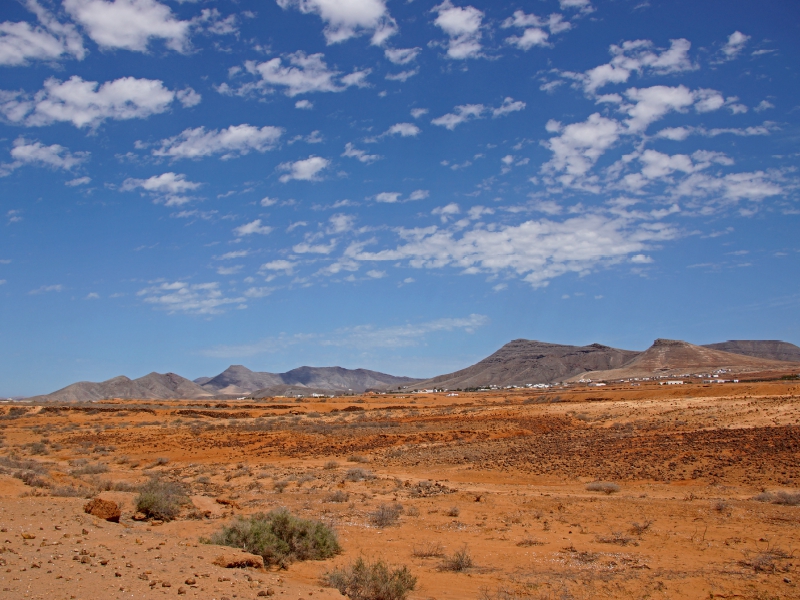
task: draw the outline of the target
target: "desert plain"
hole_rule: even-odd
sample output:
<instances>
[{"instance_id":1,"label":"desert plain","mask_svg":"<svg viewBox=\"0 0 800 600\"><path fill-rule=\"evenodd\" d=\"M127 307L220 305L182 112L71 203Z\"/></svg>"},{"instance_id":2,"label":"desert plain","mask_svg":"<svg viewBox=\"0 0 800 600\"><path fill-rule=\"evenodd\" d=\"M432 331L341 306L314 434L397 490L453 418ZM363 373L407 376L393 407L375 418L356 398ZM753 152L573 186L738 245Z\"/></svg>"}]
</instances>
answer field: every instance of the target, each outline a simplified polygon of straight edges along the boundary
<instances>
[{"instance_id":1,"label":"desert plain","mask_svg":"<svg viewBox=\"0 0 800 600\"><path fill-rule=\"evenodd\" d=\"M800 494L800 380L778 379L718 384L661 385L657 382L448 393L401 393L321 398L206 401L188 400L108 400L89 403L19 403L0 405L0 595L4 598L70 599L195 598L214 600L260 598L342 598L340 592L327 585L324 575L361 557L407 567L417 580L411 599L800 598ZM216 558L234 550L202 542L237 518L282 507L303 518L321 521L335 530L343 551L329 560L292 562L283 568L227 568ZM134 510L138 487L152 479L180 483L190 500L173 520L144 519ZM122 511L117 523L84 512L93 497L114 501Z\"/></svg>"}]
</instances>

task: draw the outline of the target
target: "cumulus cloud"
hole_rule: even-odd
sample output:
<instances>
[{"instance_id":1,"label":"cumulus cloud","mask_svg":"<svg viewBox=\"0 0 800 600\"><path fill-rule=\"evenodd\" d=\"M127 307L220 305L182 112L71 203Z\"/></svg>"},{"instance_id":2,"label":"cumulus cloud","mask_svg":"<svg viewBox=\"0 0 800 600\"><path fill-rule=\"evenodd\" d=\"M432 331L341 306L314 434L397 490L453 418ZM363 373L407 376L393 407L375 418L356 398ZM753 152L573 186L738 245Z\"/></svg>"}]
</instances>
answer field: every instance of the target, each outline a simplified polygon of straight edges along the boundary
<instances>
[{"instance_id":1,"label":"cumulus cloud","mask_svg":"<svg viewBox=\"0 0 800 600\"><path fill-rule=\"evenodd\" d=\"M403 194L398 192L382 192L377 194L373 197L375 201L382 203L396 203L410 201L416 201L425 199L429 197L429 191L427 190L418 189L414 191L405 199L402 198Z\"/></svg>"},{"instance_id":2,"label":"cumulus cloud","mask_svg":"<svg viewBox=\"0 0 800 600\"><path fill-rule=\"evenodd\" d=\"M460 213L460 206L456 203L450 203L444 206L435 208L431 211L431 214L439 216L442 223L446 223L450 218Z\"/></svg>"},{"instance_id":3,"label":"cumulus cloud","mask_svg":"<svg viewBox=\"0 0 800 600\"><path fill-rule=\"evenodd\" d=\"M733 60L741 53L751 36L746 35L737 30L729 36L726 43L721 50L725 60Z\"/></svg>"},{"instance_id":4,"label":"cumulus cloud","mask_svg":"<svg viewBox=\"0 0 800 600\"><path fill-rule=\"evenodd\" d=\"M354 158L365 164L369 164L382 158L382 156L375 154L368 154L366 151L356 148L353 143L349 142L345 145L345 149L341 156L345 157Z\"/></svg>"},{"instance_id":5,"label":"cumulus cloud","mask_svg":"<svg viewBox=\"0 0 800 600\"><path fill-rule=\"evenodd\" d=\"M297 263L291 261L285 260L275 260L262 264L259 270L262 271L282 271L288 274L292 273Z\"/></svg>"},{"instance_id":6,"label":"cumulus cloud","mask_svg":"<svg viewBox=\"0 0 800 600\"><path fill-rule=\"evenodd\" d=\"M260 128L247 124L241 125L233 125L225 129L206 130L203 126L192 129L187 129L178 135L161 141L160 146L152 151L152 155L168 157L175 159L186 158L197 158L220 154L222 159L227 159L237 156L245 155L252 151L265 152L274 148L284 131L282 127L266 126Z\"/></svg>"},{"instance_id":7,"label":"cumulus cloud","mask_svg":"<svg viewBox=\"0 0 800 600\"><path fill-rule=\"evenodd\" d=\"M86 54L81 37L74 25L61 23L35 0L27 0L26 7L36 15L40 25L34 26L26 22L0 22L0 65L11 66L25 66L32 60L57 60L68 55L82 61Z\"/></svg>"},{"instance_id":8,"label":"cumulus cloud","mask_svg":"<svg viewBox=\"0 0 800 600\"><path fill-rule=\"evenodd\" d=\"M410 78L419 74L419 68L402 71L398 73L390 73L385 76L385 79L392 81L401 81L405 82Z\"/></svg>"},{"instance_id":9,"label":"cumulus cloud","mask_svg":"<svg viewBox=\"0 0 800 600\"><path fill-rule=\"evenodd\" d=\"M242 237L255 234L266 235L272 232L273 228L266 225L262 225L261 219L256 219L256 220L242 225L232 230L237 237Z\"/></svg>"},{"instance_id":10,"label":"cumulus cloud","mask_svg":"<svg viewBox=\"0 0 800 600\"><path fill-rule=\"evenodd\" d=\"M610 62L593 68L583 73L563 72L562 76L576 81L588 95L593 95L601 88L608 84L626 83L633 73L643 73L666 74L692 70L696 68L687 55L692 45L687 39L672 39L670 48L665 50L655 49L653 43L648 40L625 41L620 45L610 45L610 51L612 58Z\"/></svg>"},{"instance_id":11,"label":"cumulus cloud","mask_svg":"<svg viewBox=\"0 0 800 600\"><path fill-rule=\"evenodd\" d=\"M513 112L521 111L526 107L526 103L521 101L516 101L510 97L506 97L503 102L499 107L492 108L481 104L474 104L460 105L455 107L453 112L443 115L432 120L431 123L452 130L457 126L465 122L482 118L486 114L490 113L495 118L507 115Z\"/></svg>"},{"instance_id":12,"label":"cumulus cloud","mask_svg":"<svg viewBox=\"0 0 800 600\"><path fill-rule=\"evenodd\" d=\"M402 137L416 137L421 131L419 127L412 123L398 123L393 125L386 131L386 135L399 135Z\"/></svg>"},{"instance_id":13,"label":"cumulus cloud","mask_svg":"<svg viewBox=\"0 0 800 600\"><path fill-rule=\"evenodd\" d=\"M65 182L65 186L66 185L70 187L75 187L83 185L87 185L93 180L87 176L82 177L76 178Z\"/></svg>"},{"instance_id":14,"label":"cumulus cloud","mask_svg":"<svg viewBox=\"0 0 800 600\"><path fill-rule=\"evenodd\" d=\"M506 97L501 106L492 109L492 116L495 118L509 114L513 112L521 111L526 107L526 103L522 101L515 101L510 97Z\"/></svg>"},{"instance_id":15,"label":"cumulus cloud","mask_svg":"<svg viewBox=\"0 0 800 600\"><path fill-rule=\"evenodd\" d=\"M286 171L279 179L283 183L293 180L308 181L316 181L320 179L320 173L330 165L330 160L317 156L313 155L305 159L292 162L281 163L278 167L278 171Z\"/></svg>"},{"instance_id":16,"label":"cumulus cloud","mask_svg":"<svg viewBox=\"0 0 800 600\"><path fill-rule=\"evenodd\" d=\"M128 50L146 52L151 38L163 39L168 48L181 52L188 51L190 22L176 19L169 7L154 0L115 0L111 2L104 0L64 0L64 8L86 31L91 39L103 48Z\"/></svg>"},{"instance_id":17,"label":"cumulus cloud","mask_svg":"<svg viewBox=\"0 0 800 600\"><path fill-rule=\"evenodd\" d=\"M88 152L71 153L67 148L57 144L46 146L39 141L28 142L24 137L18 137L13 143L13 147L10 153L13 159L12 163L0 164L0 177L10 174L13 170L26 165L40 166L64 170L70 170L87 160L89 156Z\"/></svg>"},{"instance_id":18,"label":"cumulus cloud","mask_svg":"<svg viewBox=\"0 0 800 600\"><path fill-rule=\"evenodd\" d=\"M557 34L569 30L572 26L570 22L564 20L563 15L556 13L551 13L547 19L541 18L534 14L526 14L523 10L518 10L501 24L504 29L514 27L524 29L521 35L507 37L505 42L526 51L535 46L547 47L551 45L548 40L550 34ZM544 30L549 28L549 33Z\"/></svg>"},{"instance_id":19,"label":"cumulus cloud","mask_svg":"<svg viewBox=\"0 0 800 600\"><path fill-rule=\"evenodd\" d=\"M309 110L313 108L313 103L306 99L298 100L295 104L295 108L302 110Z\"/></svg>"},{"instance_id":20,"label":"cumulus cloud","mask_svg":"<svg viewBox=\"0 0 800 600\"><path fill-rule=\"evenodd\" d=\"M679 232L663 222L639 219L623 210L617 210L612 213L599 212L576 216L560 221L547 219L526 221L518 225L497 226L490 229L479 223L461 233L455 225L451 230L432 227L399 230L399 234L403 241L394 248L372 252L365 251L362 245L353 245L344 253L352 260L369 262L401 262L415 268L440 269L447 267L457 268L466 274L491 273L514 273L535 287L545 286L554 278L570 273L585 275L598 268L624 261L637 254L644 253L651 245L676 238Z\"/></svg>"},{"instance_id":21,"label":"cumulus cloud","mask_svg":"<svg viewBox=\"0 0 800 600\"><path fill-rule=\"evenodd\" d=\"M207 315L220 314L231 305L238 305L237 309L245 307L246 297L228 297L221 291L217 282L194 284L179 282L167 282L141 289L137 294L144 302L153 305L156 309L167 310L170 314L181 313L200 315Z\"/></svg>"},{"instance_id":22,"label":"cumulus cloud","mask_svg":"<svg viewBox=\"0 0 800 600\"><path fill-rule=\"evenodd\" d=\"M471 6L463 8L454 6L450 0L446 0L431 10L439 14L433 22L449 36L447 54L449 58L458 60L478 57L482 56L481 47L483 12Z\"/></svg>"},{"instance_id":23,"label":"cumulus cloud","mask_svg":"<svg viewBox=\"0 0 800 600\"><path fill-rule=\"evenodd\" d=\"M319 15L325 24L324 34L328 44L338 43L366 33L372 33L371 43L375 45L382 45L386 40L397 32L397 27L396 23L387 10L384 0L277 0L278 5L284 9L295 8L306 14L312 13Z\"/></svg>"},{"instance_id":24,"label":"cumulus cloud","mask_svg":"<svg viewBox=\"0 0 800 600\"><path fill-rule=\"evenodd\" d=\"M394 64L403 65L412 62L416 59L421 50L418 46L413 48L398 48L396 49L388 48L384 50L385 57Z\"/></svg>"},{"instance_id":25,"label":"cumulus cloud","mask_svg":"<svg viewBox=\"0 0 800 600\"><path fill-rule=\"evenodd\" d=\"M175 93L164 86L163 81L125 77L101 84L97 82L87 81L78 76L74 76L63 82L54 78L47 79L42 90L32 98L20 92L0 92L0 110L10 122L32 126L43 126L58 122L71 122L75 127L97 126L107 119L123 120L146 117L167 111L175 98Z\"/></svg>"},{"instance_id":26,"label":"cumulus cloud","mask_svg":"<svg viewBox=\"0 0 800 600\"><path fill-rule=\"evenodd\" d=\"M184 193L199 188L202 184L186 180L186 175L167 172L162 174L145 179L128 178L122 183L121 191L132 191L136 189L141 189L153 196L156 202L162 202L167 206L179 206L193 200Z\"/></svg>"},{"instance_id":27,"label":"cumulus cloud","mask_svg":"<svg viewBox=\"0 0 800 600\"><path fill-rule=\"evenodd\" d=\"M357 70L343 77L340 71L330 70L324 60L323 53L306 55L302 50L285 56L288 64L284 65L283 58L277 57L261 63L249 60L245 64L246 71L262 79L254 86L245 86L238 91L234 91L225 84L217 89L223 93L247 93L254 88L269 93L275 87L283 87L287 96L293 97L300 94L316 92L341 92L352 86L363 87L370 70Z\"/></svg>"}]
</instances>

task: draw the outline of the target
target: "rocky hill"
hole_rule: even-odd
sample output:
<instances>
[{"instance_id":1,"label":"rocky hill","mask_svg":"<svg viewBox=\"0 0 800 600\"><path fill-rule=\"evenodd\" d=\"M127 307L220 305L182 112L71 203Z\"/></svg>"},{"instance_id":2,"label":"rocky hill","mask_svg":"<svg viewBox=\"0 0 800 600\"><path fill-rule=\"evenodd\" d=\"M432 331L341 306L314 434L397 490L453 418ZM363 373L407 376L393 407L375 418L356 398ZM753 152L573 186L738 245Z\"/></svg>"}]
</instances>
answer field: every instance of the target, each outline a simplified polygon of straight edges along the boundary
<instances>
[{"instance_id":1,"label":"rocky hill","mask_svg":"<svg viewBox=\"0 0 800 600\"><path fill-rule=\"evenodd\" d=\"M664 375L674 376L686 374L701 374L723 369L736 373L744 373L792 368L793 363L778 361L721 351L705 346L698 346L679 340L657 339L651 347L620 368L600 370L586 373L581 377L596 380L611 380ZM573 380L580 378L573 376Z\"/></svg>"},{"instance_id":2,"label":"rocky hill","mask_svg":"<svg viewBox=\"0 0 800 600\"><path fill-rule=\"evenodd\" d=\"M623 365L636 357L639 353L609 347L598 344L583 346L560 345L525 339L518 339L510 342L488 357L469 367L452 373L436 377L414 384L414 388L435 388L459 389L492 385L500 386L558 382L587 371L616 368Z\"/></svg>"},{"instance_id":3,"label":"rocky hill","mask_svg":"<svg viewBox=\"0 0 800 600\"><path fill-rule=\"evenodd\" d=\"M246 394L258 397L284 394L300 393L306 390L310 393L337 392L351 392L360 393L371 389L382 390L417 383L418 379L395 376L364 369L347 369L340 367L313 367L303 366L284 373L254 372L241 365L233 365L223 372L202 384L202 388L215 394Z\"/></svg>"},{"instance_id":4,"label":"rocky hill","mask_svg":"<svg viewBox=\"0 0 800 600\"><path fill-rule=\"evenodd\" d=\"M704 345L706 348L743 355L772 360L776 360L800 363L800 347L793 344L777 340L729 340L725 342Z\"/></svg>"},{"instance_id":5,"label":"rocky hill","mask_svg":"<svg viewBox=\"0 0 800 600\"><path fill-rule=\"evenodd\" d=\"M132 380L125 376L119 376L99 383L91 382L79 382L71 385L49 394L32 398L34 400L68 402L100 400L112 398L133 399L166 399L189 398L207 398L215 395L193 382L174 373L160 374L154 372L140 378Z\"/></svg>"}]
</instances>

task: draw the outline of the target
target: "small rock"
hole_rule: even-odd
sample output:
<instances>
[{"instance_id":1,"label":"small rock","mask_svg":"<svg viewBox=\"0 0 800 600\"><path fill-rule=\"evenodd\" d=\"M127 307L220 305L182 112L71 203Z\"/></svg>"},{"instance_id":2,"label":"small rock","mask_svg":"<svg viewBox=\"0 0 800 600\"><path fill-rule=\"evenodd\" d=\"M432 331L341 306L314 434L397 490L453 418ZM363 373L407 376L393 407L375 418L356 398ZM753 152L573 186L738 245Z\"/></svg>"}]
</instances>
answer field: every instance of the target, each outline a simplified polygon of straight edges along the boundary
<instances>
[{"instance_id":1,"label":"small rock","mask_svg":"<svg viewBox=\"0 0 800 600\"><path fill-rule=\"evenodd\" d=\"M163 586L161 587L167 588L171 587L171 583L167 581L163 581L161 585Z\"/></svg>"},{"instance_id":2,"label":"small rock","mask_svg":"<svg viewBox=\"0 0 800 600\"><path fill-rule=\"evenodd\" d=\"M262 590L257 593L258 598L259 597L266 597L274 595L274 590L271 588L267 588L266 590Z\"/></svg>"},{"instance_id":3,"label":"small rock","mask_svg":"<svg viewBox=\"0 0 800 600\"><path fill-rule=\"evenodd\" d=\"M793 581L788 577L784 577L783 580L785 583L789 584Z\"/></svg>"},{"instance_id":4,"label":"small rock","mask_svg":"<svg viewBox=\"0 0 800 600\"><path fill-rule=\"evenodd\" d=\"M196 585L196 579L192 577L190 577L185 580L185 584L188 585L193 586L191 585Z\"/></svg>"},{"instance_id":5,"label":"small rock","mask_svg":"<svg viewBox=\"0 0 800 600\"><path fill-rule=\"evenodd\" d=\"M213 561L215 565L227 568L238 568L249 567L264 568L264 560L261 556L241 551L235 551L231 550L217 556Z\"/></svg>"},{"instance_id":6,"label":"small rock","mask_svg":"<svg viewBox=\"0 0 800 600\"><path fill-rule=\"evenodd\" d=\"M23 533L22 532L21 537L26 540L31 540L36 538L37 537L33 534L27 533Z\"/></svg>"},{"instance_id":7,"label":"small rock","mask_svg":"<svg viewBox=\"0 0 800 600\"><path fill-rule=\"evenodd\" d=\"M107 521L118 523L121 516L121 510L117 503L98 498L94 498L85 505L84 508L85 513ZM84 535L88 534L88 530L83 530Z\"/></svg>"},{"instance_id":8,"label":"small rock","mask_svg":"<svg viewBox=\"0 0 800 600\"><path fill-rule=\"evenodd\" d=\"M186 594L187 591L185 587L181 586L180 586L177 591L178 595L182 595Z\"/></svg>"},{"instance_id":9,"label":"small rock","mask_svg":"<svg viewBox=\"0 0 800 600\"><path fill-rule=\"evenodd\" d=\"M137 512L132 515L133 520L138 521L146 521L148 517L144 513L140 512Z\"/></svg>"}]
</instances>

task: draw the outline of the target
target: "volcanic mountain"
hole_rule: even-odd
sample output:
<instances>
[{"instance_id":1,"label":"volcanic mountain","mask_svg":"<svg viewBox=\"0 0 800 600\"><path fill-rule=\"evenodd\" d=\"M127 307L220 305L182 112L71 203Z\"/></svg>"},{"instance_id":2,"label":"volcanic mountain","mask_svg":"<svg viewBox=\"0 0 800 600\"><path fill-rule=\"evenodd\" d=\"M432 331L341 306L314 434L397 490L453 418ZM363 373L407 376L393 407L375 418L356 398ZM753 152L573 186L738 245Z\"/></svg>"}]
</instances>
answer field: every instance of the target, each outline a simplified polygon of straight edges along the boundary
<instances>
[{"instance_id":1,"label":"volcanic mountain","mask_svg":"<svg viewBox=\"0 0 800 600\"><path fill-rule=\"evenodd\" d=\"M193 382L174 373L159 374L154 372L140 378L132 380L125 376L119 376L100 383L88 382L78 382L47 395L37 397L33 400L68 402L100 400L113 398L132 399L167 399L190 398L207 398L215 395Z\"/></svg>"},{"instance_id":2,"label":"volcanic mountain","mask_svg":"<svg viewBox=\"0 0 800 600\"><path fill-rule=\"evenodd\" d=\"M785 370L799 365L783 361L778 361L721 351L704 346L698 346L679 340L657 339L651 347L620 368L598 370L583 374L582 378L597 380L609 380L666 375L701 374L723 369L736 373L742 373L775 370Z\"/></svg>"},{"instance_id":3,"label":"volcanic mountain","mask_svg":"<svg viewBox=\"0 0 800 600\"><path fill-rule=\"evenodd\" d=\"M407 377L400 377L364 369L347 369L340 367L313 367L303 366L284 373L254 372L241 365L232 365L222 373L202 383L202 389L215 394L246 394L259 397L297 393L351 392L360 393L370 389L381 390L413 384L421 380Z\"/></svg>"},{"instance_id":4,"label":"volcanic mountain","mask_svg":"<svg viewBox=\"0 0 800 600\"><path fill-rule=\"evenodd\" d=\"M729 340L725 342L704 345L704 347L727 352L772 360L786 361L800 363L800 347L789 343L777 340Z\"/></svg>"},{"instance_id":5,"label":"volcanic mountain","mask_svg":"<svg viewBox=\"0 0 800 600\"><path fill-rule=\"evenodd\" d=\"M518 339L510 342L488 357L471 366L456 372L435 377L415 384L414 388L436 388L459 389L492 385L500 386L558 382L587 371L617 368L634 359L639 353L595 344L584 346L577 346L553 344L532 340Z\"/></svg>"}]
</instances>

